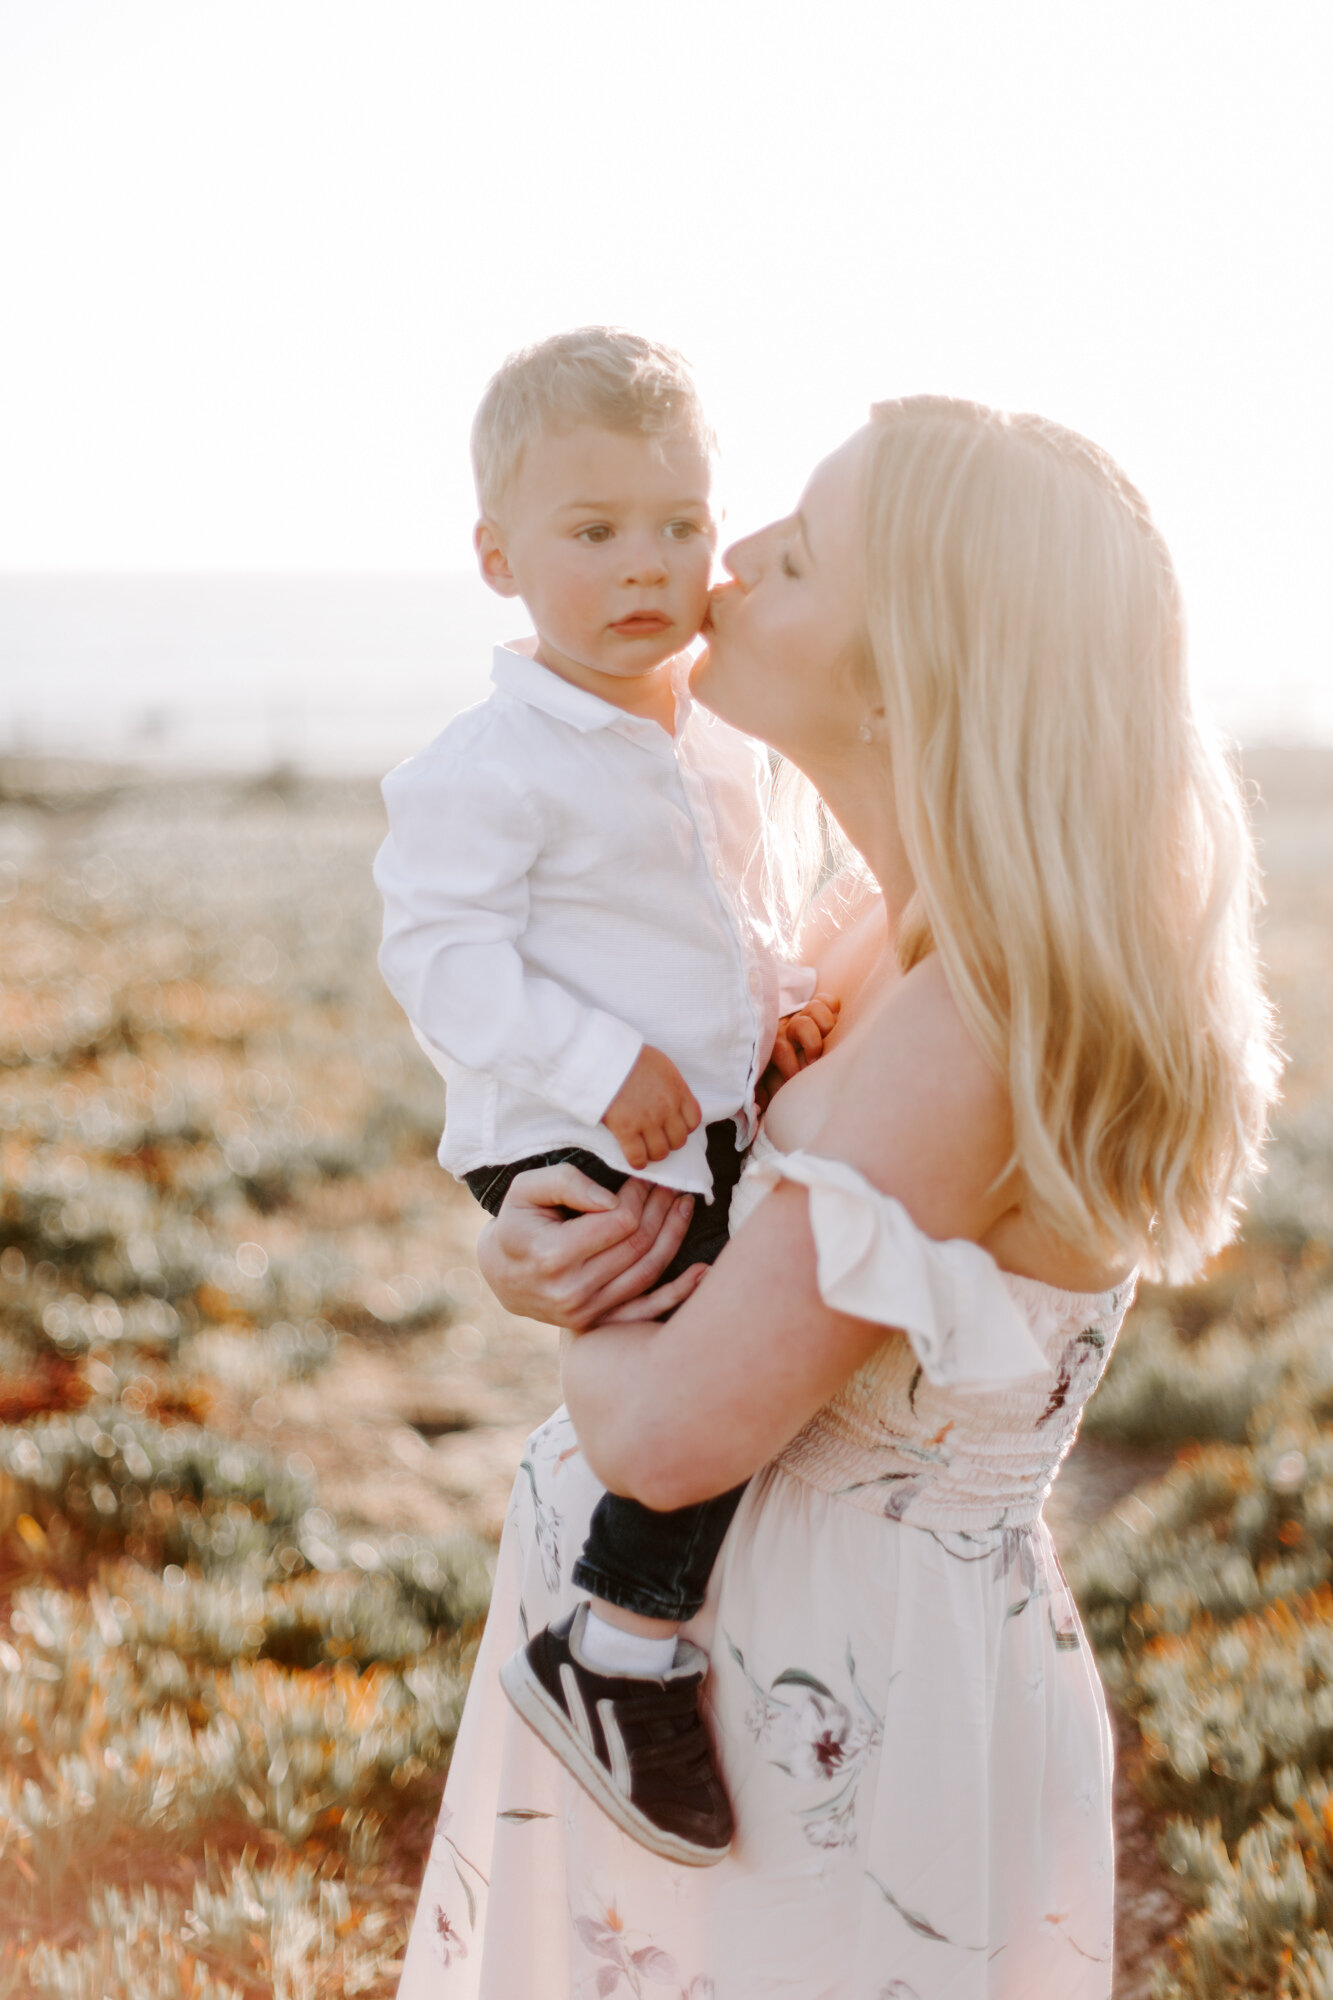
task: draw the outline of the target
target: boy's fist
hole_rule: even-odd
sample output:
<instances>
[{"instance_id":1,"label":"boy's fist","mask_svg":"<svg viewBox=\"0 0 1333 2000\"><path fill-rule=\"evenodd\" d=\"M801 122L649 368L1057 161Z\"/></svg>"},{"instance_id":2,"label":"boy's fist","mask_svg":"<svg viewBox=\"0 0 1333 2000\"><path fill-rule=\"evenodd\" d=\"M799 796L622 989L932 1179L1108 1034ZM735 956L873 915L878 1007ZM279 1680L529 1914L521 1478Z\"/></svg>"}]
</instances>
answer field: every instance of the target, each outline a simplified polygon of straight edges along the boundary
<instances>
[{"instance_id":1,"label":"boy's fist","mask_svg":"<svg viewBox=\"0 0 1333 2000\"><path fill-rule=\"evenodd\" d=\"M781 1085L822 1054L824 1042L834 1029L841 1002L836 996L817 994L803 1008L780 1020L770 1060L757 1091L761 1109L765 1108Z\"/></svg>"},{"instance_id":2,"label":"boy's fist","mask_svg":"<svg viewBox=\"0 0 1333 2000\"><path fill-rule=\"evenodd\" d=\"M700 1109L680 1072L665 1054L650 1046L644 1046L602 1119L618 1143L631 1167L637 1170L683 1146L702 1119Z\"/></svg>"}]
</instances>

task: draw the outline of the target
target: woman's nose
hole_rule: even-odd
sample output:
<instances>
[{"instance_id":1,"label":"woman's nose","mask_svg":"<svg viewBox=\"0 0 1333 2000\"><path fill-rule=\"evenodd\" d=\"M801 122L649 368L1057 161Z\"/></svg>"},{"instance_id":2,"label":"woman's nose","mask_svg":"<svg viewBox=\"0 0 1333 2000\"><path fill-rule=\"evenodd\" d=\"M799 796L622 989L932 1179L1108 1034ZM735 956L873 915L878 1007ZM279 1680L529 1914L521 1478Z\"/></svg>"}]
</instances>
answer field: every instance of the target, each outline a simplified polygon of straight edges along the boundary
<instances>
[{"instance_id":1,"label":"woman's nose","mask_svg":"<svg viewBox=\"0 0 1333 2000\"><path fill-rule=\"evenodd\" d=\"M754 557L759 537L749 536L731 545L723 551L721 559L723 566L732 578L744 588L749 588L753 580L754 570Z\"/></svg>"}]
</instances>

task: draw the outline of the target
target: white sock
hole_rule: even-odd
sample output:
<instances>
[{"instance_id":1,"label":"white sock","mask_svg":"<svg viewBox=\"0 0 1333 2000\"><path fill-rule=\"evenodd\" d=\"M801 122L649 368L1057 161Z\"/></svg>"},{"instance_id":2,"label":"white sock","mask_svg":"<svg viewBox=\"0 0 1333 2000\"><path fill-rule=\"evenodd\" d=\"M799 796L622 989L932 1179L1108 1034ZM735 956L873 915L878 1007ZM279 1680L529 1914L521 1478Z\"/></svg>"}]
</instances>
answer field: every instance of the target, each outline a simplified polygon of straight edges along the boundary
<instances>
[{"instance_id":1,"label":"white sock","mask_svg":"<svg viewBox=\"0 0 1333 2000\"><path fill-rule=\"evenodd\" d=\"M676 1641L674 1634L659 1638L631 1632L604 1620L590 1604L578 1649L581 1660L594 1671L602 1674L636 1677L662 1677L672 1668L675 1659Z\"/></svg>"}]
</instances>

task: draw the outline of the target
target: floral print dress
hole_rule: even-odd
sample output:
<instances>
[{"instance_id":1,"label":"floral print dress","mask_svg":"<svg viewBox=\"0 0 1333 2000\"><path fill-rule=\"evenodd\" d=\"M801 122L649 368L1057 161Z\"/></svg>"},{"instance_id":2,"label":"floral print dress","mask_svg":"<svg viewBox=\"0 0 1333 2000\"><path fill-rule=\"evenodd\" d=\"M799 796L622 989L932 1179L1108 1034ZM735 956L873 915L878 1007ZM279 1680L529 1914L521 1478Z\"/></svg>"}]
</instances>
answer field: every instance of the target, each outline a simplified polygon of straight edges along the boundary
<instances>
[{"instance_id":1,"label":"floral print dress","mask_svg":"<svg viewBox=\"0 0 1333 2000\"><path fill-rule=\"evenodd\" d=\"M398 1992L402 2000L1106 2000L1112 1984L1111 1748L1102 1691L1040 1510L1131 1297L1132 1281L1102 1295L1075 1294L1002 1272L977 1245L924 1238L902 1208L841 1162L777 1150L761 1136L733 1205L733 1230L781 1178L807 1187L821 1293L830 1304L895 1330L840 1392L747 1488L691 1634L709 1651L708 1714L738 1824L732 1855L713 1869L680 1868L646 1853L612 1826L510 1709L497 1681L499 1664L524 1638L577 1601L568 1576L600 1492L563 1410L530 1438L504 1530L492 1609L473 1679Z\"/></svg>"}]
</instances>

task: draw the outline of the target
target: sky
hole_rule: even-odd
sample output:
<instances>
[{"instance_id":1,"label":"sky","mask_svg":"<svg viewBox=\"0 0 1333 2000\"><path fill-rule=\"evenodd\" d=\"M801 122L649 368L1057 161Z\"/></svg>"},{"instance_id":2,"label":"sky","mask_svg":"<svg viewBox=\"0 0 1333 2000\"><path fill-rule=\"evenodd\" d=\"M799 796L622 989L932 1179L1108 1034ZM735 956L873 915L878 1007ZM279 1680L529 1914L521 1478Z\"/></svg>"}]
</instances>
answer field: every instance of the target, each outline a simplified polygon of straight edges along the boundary
<instances>
[{"instance_id":1,"label":"sky","mask_svg":"<svg viewBox=\"0 0 1333 2000\"><path fill-rule=\"evenodd\" d=\"M861 422L872 399L930 389L1043 412L1095 436L1147 493L1181 568L1198 687L1227 727L1249 737L1313 732L1333 739L1333 656L1325 598L1333 535L1332 10L1325 0L1116 0L825 0L510 0L503 6L431 0L0 0L0 571L462 571L471 561L467 427L489 373L515 345L580 322L620 322L679 345L693 360L722 441L729 530L739 533L791 507L813 464Z\"/></svg>"}]
</instances>

